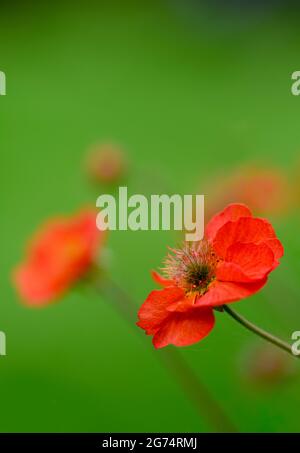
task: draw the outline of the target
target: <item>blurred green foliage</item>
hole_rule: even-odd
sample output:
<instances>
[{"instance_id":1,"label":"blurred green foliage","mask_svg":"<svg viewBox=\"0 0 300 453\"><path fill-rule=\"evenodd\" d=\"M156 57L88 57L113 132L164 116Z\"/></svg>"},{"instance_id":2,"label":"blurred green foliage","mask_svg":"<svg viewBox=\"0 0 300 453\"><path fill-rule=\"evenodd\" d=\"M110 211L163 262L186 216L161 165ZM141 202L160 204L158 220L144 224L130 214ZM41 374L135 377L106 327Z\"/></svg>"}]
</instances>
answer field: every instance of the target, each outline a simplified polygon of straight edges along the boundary
<instances>
[{"instance_id":1,"label":"blurred green foliage","mask_svg":"<svg viewBox=\"0 0 300 453\"><path fill-rule=\"evenodd\" d=\"M20 304L10 281L11 270L21 257L25 242L42 220L57 213L70 213L86 203L94 205L97 196L106 188L92 188L86 180L82 167L85 151L94 142L110 140L123 144L127 151L130 168L127 185L132 193L189 193L202 190L202 184L219 169L227 171L243 162L261 160L266 164L275 164L286 171L295 166L300 149L299 132L300 99L290 95L290 74L299 68L299 33L296 18L271 12L255 20L229 15L198 13L197 19L166 2L63 2L55 4L8 2L1 6L0 31L0 67L7 75L7 97L0 97L1 271L0 329L7 334L7 357L0 357L1 410L0 431L208 431L212 429L197 413L175 381L155 357L150 338L143 342L143 332L136 328L136 335L118 316L108 302L92 291L81 287L72 291L59 303L40 310L29 309ZM300 377L298 370L288 382L259 389L242 378L240 356L254 338L222 313L218 313L216 329L202 342L181 351L240 431L299 431ZM291 216L275 220L276 230L285 247L285 256L266 288L259 294L235 307L254 322L289 340L292 331L300 329L299 284L299 214L295 211ZM168 232L114 232L109 237L108 246L112 252L110 268L115 279L127 289L139 306L153 287L149 274L150 269L159 266L168 245L174 245L178 238Z\"/></svg>"}]
</instances>

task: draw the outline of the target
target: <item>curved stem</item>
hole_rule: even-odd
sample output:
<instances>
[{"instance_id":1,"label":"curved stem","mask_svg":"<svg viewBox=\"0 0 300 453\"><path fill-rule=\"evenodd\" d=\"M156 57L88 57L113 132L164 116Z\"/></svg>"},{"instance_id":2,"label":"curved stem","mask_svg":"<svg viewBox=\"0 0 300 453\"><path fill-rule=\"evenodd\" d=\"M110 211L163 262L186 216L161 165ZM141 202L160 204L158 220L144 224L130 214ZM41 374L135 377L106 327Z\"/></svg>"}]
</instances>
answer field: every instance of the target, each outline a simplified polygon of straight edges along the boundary
<instances>
[{"instance_id":1,"label":"curved stem","mask_svg":"<svg viewBox=\"0 0 300 453\"><path fill-rule=\"evenodd\" d=\"M253 332L257 335L263 338L269 342L275 345L289 353L295 357L300 358L299 356L293 354L291 345L255 325L239 314L234 310L226 305L223 305L222 307L224 311L230 315L234 319L242 325L247 329Z\"/></svg>"}]
</instances>

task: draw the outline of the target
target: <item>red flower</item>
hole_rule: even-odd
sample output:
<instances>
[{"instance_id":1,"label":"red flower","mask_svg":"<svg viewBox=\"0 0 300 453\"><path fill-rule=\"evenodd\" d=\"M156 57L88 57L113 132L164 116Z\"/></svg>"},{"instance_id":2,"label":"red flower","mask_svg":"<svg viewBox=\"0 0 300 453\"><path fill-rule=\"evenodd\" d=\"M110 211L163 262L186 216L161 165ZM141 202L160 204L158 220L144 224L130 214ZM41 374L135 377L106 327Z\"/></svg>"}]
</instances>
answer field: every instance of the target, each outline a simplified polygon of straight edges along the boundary
<instances>
[{"instance_id":1,"label":"red flower","mask_svg":"<svg viewBox=\"0 0 300 453\"><path fill-rule=\"evenodd\" d=\"M25 261L16 268L13 275L14 281L21 298L28 304L34 306L43 306L62 295L66 290L90 268L94 260L98 247L104 235L96 228L96 213L89 209L69 218L56 218L44 225L31 242L27 252Z\"/></svg>"},{"instance_id":2,"label":"red flower","mask_svg":"<svg viewBox=\"0 0 300 453\"><path fill-rule=\"evenodd\" d=\"M172 254L167 257L164 270L165 278L154 272L153 278L165 288L151 292L138 312L139 320L137 325L144 329L148 335L153 335L153 343L156 348L160 348L170 344L178 346L185 346L197 342L206 336L214 326L214 319L213 308L245 298L255 293L265 285L269 273L276 268L283 253L283 248L275 233L273 228L267 220L253 217L249 209L244 204L231 204L211 219L206 228L205 237L202 241L191 245L185 244L181 250L172 250Z\"/></svg>"},{"instance_id":3,"label":"red flower","mask_svg":"<svg viewBox=\"0 0 300 453\"><path fill-rule=\"evenodd\" d=\"M255 215L278 215L284 213L290 208L292 195L291 187L287 176L283 172L276 168L253 165L246 165L239 168L227 176L221 175L216 176L211 186L206 188L210 195L210 204L207 213L208 217L218 211L224 206L237 200L249 206Z\"/></svg>"}]
</instances>

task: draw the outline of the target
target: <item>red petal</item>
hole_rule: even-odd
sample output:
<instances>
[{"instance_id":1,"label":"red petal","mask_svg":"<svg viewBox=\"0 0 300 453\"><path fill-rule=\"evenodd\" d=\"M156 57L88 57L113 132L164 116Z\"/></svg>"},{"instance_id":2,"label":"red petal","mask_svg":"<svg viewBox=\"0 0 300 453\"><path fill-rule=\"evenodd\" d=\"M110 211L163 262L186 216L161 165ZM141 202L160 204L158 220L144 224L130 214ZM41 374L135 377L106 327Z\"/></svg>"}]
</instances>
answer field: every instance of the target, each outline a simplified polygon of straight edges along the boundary
<instances>
[{"instance_id":1,"label":"red petal","mask_svg":"<svg viewBox=\"0 0 300 453\"><path fill-rule=\"evenodd\" d=\"M260 280L266 276L273 269L274 255L271 249L265 244L256 244L248 243L250 244L235 243L228 248L226 256L226 261L221 264L217 270L217 279L223 281L249 282L251 281Z\"/></svg>"},{"instance_id":2,"label":"red petal","mask_svg":"<svg viewBox=\"0 0 300 453\"><path fill-rule=\"evenodd\" d=\"M172 304L184 298L184 291L177 287L169 287L161 290L155 290L151 292L145 301L142 305L138 313L139 321L137 325L147 331L145 332L150 335L155 333L159 328L161 324L171 313L166 309Z\"/></svg>"},{"instance_id":3,"label":"red petal","mask_svg":"<svg viewBox=\"0 0 300 453\"><path fill-rule=\"evenodd\" d=\"M272 238L274 239L269 239L265 242L272 250L274 254L276 260L280 259L283 255L284 254L284 250L282 245L280 241L276 238Z\"/></svg>"},{"instance_id":4,"label":"red petal","mask_svg":"<svg viewBox=\"0 0 300 453\"><path fill-rule=\"evenodd\" d=\"M217 233L213 242L213 247L217 254L225 259L228 248L233 244L237 242L246 243L253 243L260 244L276 237L273 227L267 220L250 217L243 217L235 222L228 222L220 228L220 229Z\"/></svg>"},{"instance_id":5,"label":"red petal","mask_svg":"<svg viewBox=\"0 0 300 453\"><path fill-rule=\"evenodd\" d=\"M205 234L206 238L212 241L215 237L219 229L225 224L230 221L235 221L242 217L251 217L252 213L246 205L242 204L229 204L225 209L214 216L212 218L208 223L206 227Z\"/></svg>"},{"instance_id":6,"label":"red petal","mask_svg":"<svg viewBox=\"0 0 300 453\"><path fill-rule=\"evenodd\" d=\"M162 325L161 327L154 336L153 341L155 348L161 348L170 344L177 346L187 346L195 343L207 336L214 326L215 321L213 311L212 309L194 309L187 312L181 313L174 312Z\"/></svg>"},{"instance_id":7,"label":"red petal","mask_svg":"<svg viewBox=\"0 0 300 453\"><path fill-rule=\"evenodd\" d=\"M256 282L248 283L221 282L217 281L211 285L210 289L203 296L198 298L195 305L201 307L208 307L219 306L227 303L234 302L247 297L255 293L261 289L265 284L268 278L265 278Z\"/></svg>"},{"instance_id":8,"label":"red petal","mask_svg":"<svg viewBox=\"0 0 300 453\"><path fill-rule=\"evenodd\" d=\"M47 273L43 272L43 270L34 266L26 265L20 265L15 271L13 275L13 279L23 302L30 306L39 307L45 306L58 297L66 289L61 285L55 284Z\"/></svg>"},{"instance_id":9,"label":"red petal","mask_svg":"<svg viewBox=\"0 0 300 453\"><path fill-rule=\"evenodd\" d=\"M226 262L222 262L218 267L216 271L216 276L218 281L223 281L244 282L249 282L253 280L254 279L249 278L243 271L240 266L234 263Z\"/></svg>"},{"instance_id":10,"label":"red petal","mask_svg":"<svg viewBox=\"0 0 300 453\"><path fill-rule=\"evenodd\" d=\"M186 296L182 299L176 302L171 304L167 309L170 312L184 312L190 309L194 306L195 301L197 297L197 295L189 295L191 296L184 295Z\"/></svg>"},{"instance_id":11,"label":"red petal","mask_svg":"<svg viewBox=\"0 0 300 453\"><path fill-rule=\"evenodd\" d=\"M173 281L165 278L160 274L157 272L153 270L151 273L153 280L160 285L164 287L173 286L175 286Z\"/></svg>"}]
</instances>

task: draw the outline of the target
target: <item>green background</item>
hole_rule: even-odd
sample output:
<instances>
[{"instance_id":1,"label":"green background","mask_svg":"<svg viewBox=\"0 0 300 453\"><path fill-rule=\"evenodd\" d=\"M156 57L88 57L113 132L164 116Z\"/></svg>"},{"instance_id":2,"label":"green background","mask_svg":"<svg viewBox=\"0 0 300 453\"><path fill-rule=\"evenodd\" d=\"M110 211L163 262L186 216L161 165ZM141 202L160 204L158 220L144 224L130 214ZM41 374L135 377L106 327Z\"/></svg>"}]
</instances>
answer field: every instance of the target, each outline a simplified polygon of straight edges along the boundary
<instances>
[{"instance_id":1,"label":"green background","mask_svg":"<svg viewBox=\"0 0 300 453\"><path fill-rule=\"evenodd\" d=\"M94 204L97 196L106 188L94 188L86 181L83 166L85 151L92 143L111 140L121 143L127 151L130 169L127 184L131 193L190 193L205 190L202 184L218 170L228 171L240 163L259 159L288 171L295 166L299 152L300 99L290 94L290 74L299 68L298 13L271 9L261 13L212 10L202 6L195 12L181 2L113 2L47 3L3 2L0 20L0 68L7 76L7 96L0 97L0 195L1 199L0 328L7 335L7 357L0 357L0 386L1 392L0 431L209 431L213 429L185 395L173 375L162 366L150 341L138 328L132 328L119 318L108 300L85 287L74 289L58 303L41 310L28 309L20 303L10 280L11 271L21 258L26 241L43 220L58 213L71 213L87 203ZM289 380L274 386L256 387L243 378L243 355L257 340L222 313L217 313L216 328L204 341L180 351L240 431L299 431L300 379L299 364ZM288 340L293 330L300 330L299 283L299 214L295 212L273 222L285 248L285 257L262 292L236 305L238 310L255 322ZM150 269L159 267L168 245L174 245L177 238L169 232L129 232L112 232L107 243L110 253L110 269L115 280L129 292L138 308L154 285L149 275Z\"/></svg>"}]
</instances>

